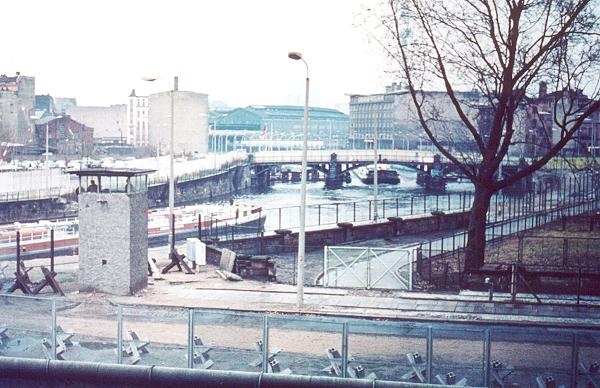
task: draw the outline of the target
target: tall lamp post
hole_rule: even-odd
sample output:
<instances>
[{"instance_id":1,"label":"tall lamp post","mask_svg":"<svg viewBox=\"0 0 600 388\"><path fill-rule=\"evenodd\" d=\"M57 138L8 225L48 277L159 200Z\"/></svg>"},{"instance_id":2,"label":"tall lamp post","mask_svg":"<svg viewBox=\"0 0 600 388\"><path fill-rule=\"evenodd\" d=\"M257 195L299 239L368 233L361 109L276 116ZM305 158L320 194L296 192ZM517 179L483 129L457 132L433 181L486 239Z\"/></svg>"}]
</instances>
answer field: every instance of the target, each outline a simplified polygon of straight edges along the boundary
<instances>
[{"instance_id":1,"label":"tall lamp post","mask_svg":"<svg viewBox=\"0 0 600 388\"><path fill-rule=\"evenodd\" d=\"M309 84L309 70L307 62L303 58L301 53L297 52L289 52L288 57L293 60L300 60L305 64L306 68L305 98L304 107L303 130L303 143L302 154L301 177L301 190L300 213L300 223L298 239L297 286L297 304L298 308L303 308L303 291L304 273L305 251L305 232L306 210L306 196L307 174L307 158L308 118Z\"/></svg>"},{"instance_id":2,"label":"tall lamp post","mask_svg":"<svg viewBox=\"0 0 600 388\"><path fill-rule=\"evenodd\" d=\"M375 223L378 219L378 136L379 116L379 112L376 112L376 121L374 129L373 150L374 150L373 161L374 168L373 175L373 183L374 187L373 194L373 220Z\"/></svg>"},{"instance_id":3,"label":"tall lamp post","mask_svg":"<svg viewBox=\"0 0 600 388\"><path fill-rule=\"evenodd\" d=\"M170 232L169 237L170 249L170 253L175 252L175 231L174 208L175 185L174 182L174 92L178 90L178 77L174 75L174 80L173 89L169 91L170 97L170 129L169 152L169 195L168 199L169 205L169 216ZM145 77L142 80L149 82L157 81L157 78Z\"/></svg>"}]
</instances>

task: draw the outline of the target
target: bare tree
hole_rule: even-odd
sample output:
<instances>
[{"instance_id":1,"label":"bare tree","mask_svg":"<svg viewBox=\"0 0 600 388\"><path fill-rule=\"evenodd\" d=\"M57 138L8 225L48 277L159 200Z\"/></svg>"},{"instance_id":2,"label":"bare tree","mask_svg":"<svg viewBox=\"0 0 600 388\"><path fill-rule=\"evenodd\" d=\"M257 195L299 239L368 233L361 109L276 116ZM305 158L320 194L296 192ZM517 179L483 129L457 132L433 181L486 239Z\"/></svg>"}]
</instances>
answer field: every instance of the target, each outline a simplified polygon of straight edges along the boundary
<instances>
[{"instance_id":1,"label":"bare tree","mask_svg":"<svg viewBox=\"0 0 600 388\"><path fill-rule=\"evenodd\" d=\"M466 249L466 268L479 268L484 262L486 216L493 194L541 168L565 147L587 118L600 108L599 94L600 34L598 15L600 8L596 0L386 0L377 19L386 36L377 35L405 81L421 125L433 144L473 182L475 191L468 229L468 243ZM509 151L513 152L519 140L520 117L527 106L539 103L539 98L533 90L541 83L546 90L545 101L550 100L551 126L548 130L551 140L530 163L508 178L497 172ZM437 89L445 90L451 108L461 122L462 132L450 134L470 143L472 153L451 149L433 124L427 89ZM458 90L472 91L469 102L465 101L465 93ZM479 103L473 104L473 93L479 95Z\"/></svg>"}]
</instances>

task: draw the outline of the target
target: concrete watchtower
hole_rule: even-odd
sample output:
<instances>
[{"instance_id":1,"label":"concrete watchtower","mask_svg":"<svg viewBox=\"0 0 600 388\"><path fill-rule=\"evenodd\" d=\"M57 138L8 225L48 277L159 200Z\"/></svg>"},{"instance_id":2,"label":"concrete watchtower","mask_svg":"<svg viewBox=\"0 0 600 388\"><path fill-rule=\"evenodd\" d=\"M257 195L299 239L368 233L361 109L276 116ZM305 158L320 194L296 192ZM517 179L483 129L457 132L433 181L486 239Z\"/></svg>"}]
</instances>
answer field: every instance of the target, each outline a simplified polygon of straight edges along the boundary
<instances>
[{"instance_id":1,"label":"concrete watchtower","mask_svg":"<svg viewBox=\"0 0 600 388\"><path fill-rule=\"evenodd\" d=\"M79 177L79 277L80 289L89 291L93 289L103 292L120 295L129 295L147 286L148 225L147 174L155 170L125 169L84 169L71 172Z\"/></svg>"}]
</instances>

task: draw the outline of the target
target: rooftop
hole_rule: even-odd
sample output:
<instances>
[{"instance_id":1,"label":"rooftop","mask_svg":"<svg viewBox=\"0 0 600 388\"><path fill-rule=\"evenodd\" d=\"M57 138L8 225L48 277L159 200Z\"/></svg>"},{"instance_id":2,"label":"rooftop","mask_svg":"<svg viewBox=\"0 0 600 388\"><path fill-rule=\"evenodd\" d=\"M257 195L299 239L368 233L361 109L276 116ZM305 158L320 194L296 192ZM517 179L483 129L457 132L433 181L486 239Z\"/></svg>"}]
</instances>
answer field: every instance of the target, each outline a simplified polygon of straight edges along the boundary
<instances>
[{"instance_id":1,"label":"rooftop","mask_svg":"<svg viewBox=\"0 0 600 388\"><path fill-rule=\"evenodd\" d=\"M134 176L145 175L155 172L157 170L147 169L121 168L89 168L79 170L69 171L69 173L75 175L80 176L121 176L130 177Z\"/></svg>"}]
</instances>

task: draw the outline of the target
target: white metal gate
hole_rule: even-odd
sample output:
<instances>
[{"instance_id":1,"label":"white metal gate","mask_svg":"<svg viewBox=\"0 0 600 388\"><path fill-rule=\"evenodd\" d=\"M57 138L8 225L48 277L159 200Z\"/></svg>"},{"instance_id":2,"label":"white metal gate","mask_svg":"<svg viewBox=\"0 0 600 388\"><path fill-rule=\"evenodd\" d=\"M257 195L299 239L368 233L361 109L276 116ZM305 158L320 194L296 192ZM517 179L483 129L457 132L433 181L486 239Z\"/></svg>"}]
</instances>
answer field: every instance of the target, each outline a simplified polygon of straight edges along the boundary
<instances>
[{"instance_id":1,"label":"white metal gate","mask_svg":"<svg viewBox=\"0 0 600 388\"><path fill-rule=\"evenodd\" d=\"M340 287L370 289L389 289L412 290L412 251L404 249L361 247L336 247L324 246L324 275L323 286L328 287Z\"/></svg>"}]
</instances>

